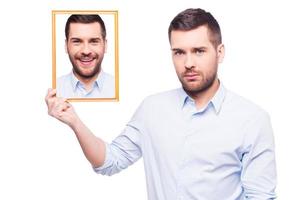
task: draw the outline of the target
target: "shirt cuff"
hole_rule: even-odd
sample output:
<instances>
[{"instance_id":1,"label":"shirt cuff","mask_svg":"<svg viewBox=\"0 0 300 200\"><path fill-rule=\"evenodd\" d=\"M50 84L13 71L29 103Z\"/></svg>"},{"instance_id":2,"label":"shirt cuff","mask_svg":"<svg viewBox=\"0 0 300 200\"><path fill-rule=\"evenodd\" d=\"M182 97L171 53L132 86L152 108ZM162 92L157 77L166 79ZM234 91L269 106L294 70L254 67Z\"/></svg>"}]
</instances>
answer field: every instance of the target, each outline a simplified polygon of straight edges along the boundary
<instances>
[{"instance_id":1,"label":"shirt cuff","mask_svg":"<svg viewBox=\"0 0 300 200\"><path fill-rule=\"evenodd\" d=\"M108 170L106 170L111 164L111 152L109 144L105 142L105 157L103 165L102 165L98 167L93 167L93 170L97 173L105 175L107 173L104 173Z\"/></svg>"}]
</instances>

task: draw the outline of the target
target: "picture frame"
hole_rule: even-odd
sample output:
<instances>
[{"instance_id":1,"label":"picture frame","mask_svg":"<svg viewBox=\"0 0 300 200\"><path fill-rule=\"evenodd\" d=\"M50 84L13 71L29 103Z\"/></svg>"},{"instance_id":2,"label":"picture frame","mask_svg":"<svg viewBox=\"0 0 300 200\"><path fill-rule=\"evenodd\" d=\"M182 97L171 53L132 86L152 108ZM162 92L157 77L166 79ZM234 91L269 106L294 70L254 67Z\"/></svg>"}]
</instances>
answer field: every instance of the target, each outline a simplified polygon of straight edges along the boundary
<instances>
[{"instance_id":1,"label":"picture frame","mask_svg":"<svg viewBox=\"0 0 300 200\"><path fill-rule=\"evenodd\" d=\"M65 47L66 46L65 27L67 19L72 15L99 15L103 19L106 29L107 50L104 55L103 60L101 64L101 73L105 70L105 73L111 74L114 79L114 95L97 97L79 97L75 96L67 97L61 96L70 101L80 101L84 102L93 101L119 101L119 51L118 28L118 10L52 10L52 88L57 89L59 83L57 82L58 78L72 71L72 65Z\"/></svg>"}]
</instances>

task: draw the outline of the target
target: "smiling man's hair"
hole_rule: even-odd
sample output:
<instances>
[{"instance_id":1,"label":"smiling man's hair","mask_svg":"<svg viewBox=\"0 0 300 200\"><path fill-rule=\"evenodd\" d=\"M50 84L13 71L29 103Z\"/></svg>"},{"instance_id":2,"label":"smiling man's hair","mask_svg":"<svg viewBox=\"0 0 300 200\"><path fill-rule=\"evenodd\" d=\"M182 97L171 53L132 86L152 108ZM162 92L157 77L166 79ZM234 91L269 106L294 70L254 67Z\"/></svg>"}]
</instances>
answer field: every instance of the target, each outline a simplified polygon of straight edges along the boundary
<instances>
[{"instance_id":1,"label":"smiling man's hair","mask_svg":"<svg viewBox=\"0 0 300 200\"><path fill-rule=\"evenodd\" d=\"M66 23L65 30L65 36L68 41L69 36L70 26L71 23L80 23L87 24L96 22L99 23L102 31L101 30L101 34L104 40L106 37L106 30L105 25L102 19L99 15L94 14L90 15L76 14L72 14L68 19Z\"/></svg>"},{"instance_id":2,"label":"smiling man's hair","mask_svg":"<svg viewBox=\"0 0 300 200\"><path fill-rule=\"evenodd\" d=\"M212 44L216 47L220 44L222 43L222 39L220 27L218 23L214 17L208 12L202 9L198 8L194 9L190 8L183 11L176 16L171 22L169 27L168 32L169 41L171 41L171 32L174 31L189 31L197 28L200 26L207 26L209 33L209 37Z\"/></svg>"}]
</instances>

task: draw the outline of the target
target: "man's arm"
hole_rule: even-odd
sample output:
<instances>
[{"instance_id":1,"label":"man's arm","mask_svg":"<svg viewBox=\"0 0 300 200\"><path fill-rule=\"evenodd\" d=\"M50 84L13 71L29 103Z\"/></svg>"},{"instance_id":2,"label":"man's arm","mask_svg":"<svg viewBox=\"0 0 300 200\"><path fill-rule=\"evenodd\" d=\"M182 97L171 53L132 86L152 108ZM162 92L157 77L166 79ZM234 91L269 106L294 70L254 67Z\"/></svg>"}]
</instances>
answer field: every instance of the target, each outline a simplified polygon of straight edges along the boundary
<instances>
[{"instance_id":1,"label":"man's arm","mask_svg":"<svg viewBox=\"0 0 300 200\"><path fill-rule=\"evenodd\" d=\"M69 126L74 132L86 157L92 165L94 167L98 167L103 165L105 157L105 145L104 141L94 135L85 125L79 118L71 104L64 99L65 98L56 97L56 89L49 89L48 93L45 98L46 103L48 107L48 114L53 117L61 121Z\"/></svg>"},{"instance_id":2,"label":"man's arm","mask_svg":"<svg viewBox=\"0 0 300 200\"><path fill-rule=\"evenodd\" d=\"M243 166L241 177L242 183L245 191L245 195L246 199L265 200L270 200L276 198L275 190L276 186L276 168L274 146L273 132L269 118L269 116L265 113L253 122L248 129L248 133L245 139L245 146L247 150L244 154L242 162Z\"/></svg>"}]
</instances>

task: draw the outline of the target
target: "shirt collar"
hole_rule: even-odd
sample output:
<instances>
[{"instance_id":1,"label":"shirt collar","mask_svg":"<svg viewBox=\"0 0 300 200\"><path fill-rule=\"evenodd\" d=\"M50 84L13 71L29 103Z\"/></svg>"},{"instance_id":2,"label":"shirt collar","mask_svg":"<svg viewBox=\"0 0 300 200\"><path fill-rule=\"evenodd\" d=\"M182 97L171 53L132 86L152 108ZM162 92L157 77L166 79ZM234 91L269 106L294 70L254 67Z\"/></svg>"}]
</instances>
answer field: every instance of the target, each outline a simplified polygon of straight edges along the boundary
<instances>
[{"instance_id":1,"label":"shirt collar","mask_svg":"<svg viewBox=\"0 0 300 200\"><path fill-rule=\"evenodd\" d=\"M213 97L210 101L213 105L215 109L216 113L219 113L221 109L223 103L226 95L226 89L222 83L220 81L220 83L219 87L217 91Z\"/></svg>"},{"instance_id":2,"label":"shirt collar","mask_svg":"<svg viewBox=\"0 0 300 200\"><path fill-rule=\"evenodd\" d=\"M220 112L221 108L225 98L226 94L226 89L222 83L221 81L218 89L215 94L207 104L208 106L211 103L213 106L217 114ZM180 88L179 93L179 97L181 108L186 104L188 100L192 100L193 101L191 97L187 94L183 88Z\"/></svg>"},{"instance_id":3,"label":"shirt collar","mask_svg":"<svg viewBox=\"0 0 300 200\"><path fill-rule=\"evenodd\" d=\"M96 80L96 83L99 89L99 91L101 91L103 87L106 74L103 70L102 68Z\"/></svg>"},{"instance_id":4,"label":"shirt collar","mask_svg":"<svg viewBox=\"0 0 300 200\"><path fill-rule=\"evenodd\" d=\"M72 88L73 90L73 92L75 92L77 85L79 82L79 81L75 75L74 76L73 70L70 74Z\"/></svg>"},{"instance_id":5,"label":"shirt collar","mask_svg":"<svg viewBox=\"0 0 300 200\"><path fill-rule=\"evenodd\" d=\"M100 92L103 86L103 84L105 77L105 73L101 68L101 70L95 82L99 89ZM78 87L78 85L80 82L76 76L75 76L73 71L71 71L70 75L71 79L71 83L73 91L74 92L75 92L77 87Z\"/></svg>"}]
</instances>

